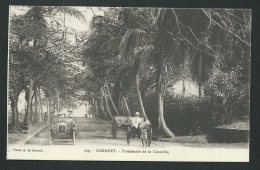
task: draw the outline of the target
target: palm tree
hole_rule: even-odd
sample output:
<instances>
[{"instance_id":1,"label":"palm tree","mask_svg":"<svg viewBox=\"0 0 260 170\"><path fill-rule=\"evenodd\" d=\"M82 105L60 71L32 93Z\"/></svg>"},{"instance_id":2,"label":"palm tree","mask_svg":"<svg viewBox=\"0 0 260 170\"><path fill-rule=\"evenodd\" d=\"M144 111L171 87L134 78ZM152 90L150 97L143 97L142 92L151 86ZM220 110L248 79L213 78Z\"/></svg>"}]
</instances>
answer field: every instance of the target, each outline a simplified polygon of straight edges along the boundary
<instances>
[{"instance_id":1,"label":"palm tree","mask_svg":"<svg viewBox=\"0 0 260 170\"><path fill-rule=\"evenodd\" d=\"M104 58L110 56L110 65L107 67L109 71L101 65L104 72L115 71L114 80L120 80L122 88L126 90L134 84L136 88L142 112L145 117L145 111L142 105L142 98L140 94L140 77L144 74L148 72L150 66L154 67L156 71L156 89L158 108L158 128L173 138L175 136L167 126L164 117L164 97L168 84L181 77L186 60L189 60L191 76L199 85L199 93L201 97L201 87L206 83L210 76L212 69L216 63L216 59L220 56L225 56L225 52L229 52L230 48L222 47L223 51L219 50L219 44L214 44L219 38L212 36L214 31L218 30L221 38L224 32L240 41L246 46L251 46L247 35L245 39L240 35L246 35L248 32L247 22L242 24L233 23L234 20L230 20L230 17L237 17L234 11L221 11L219 12L202 9L185 10L177 9L137 9L121 8L118 13L118 20L108 20L106 29L110 30L111 34L102 35L104 39L97 38L96 44L101 45L100 49L96 46L95 53L99 52L100 58ZM237 27L241 25L243 34L240 33L238 28L233 29L232 25ZM227 37L226 43L233 44ZM110 28L108 23L113 23ZM104 63L108 61L101 59ZM150 60L154 63L146 62ZM223 43L223 40L218 41Z\"/></svg>"},{"instance_id":2,"label":"palm tree","mask_svg":"<svg viewBox=\"0 0 260 170\"><path fill-rule=\"evenodd\" d=\"M148 68L148 64L145 64L153 46L151 44L152 38L149 34L152 28L144 17L142 18L139 16L142 15L147 14L147 10L142 10L138 12L134 9L123 8L118 14L118 20L120 24L118 37L109 39L107 42L111 43L118 46L113 46L112 48L118 47L119 50L117 55L120 56L121 68L118 70L121 70L118 77L119 81L121 84L121 90L126 91L132 86L134 85L136 90L140 107L141 113L143 116L147 117L145 111L140 90L140 77L144 76L145 71L144 70ZM100 50L104 52L104 49L109 49L108 44L104 43Z\"/></svg>"},{"instance_id":3,"label":"palm tree","mask_svg":"<svg viewBox=\"0 0 260 170\"><path fill-rule=\"evenodd\" d=\"M119 87L119 84L121 82L121 90L126 89L134 84L132 83L135 82L137 92L139 96L139 99L142 112L141 113L146 116L140 96L139 83L139 77L138 72L134 72L131 68L137 68L135 71L139 70L139 62L133 56L135 48L141 46L141 44L144 39L142 39L143 35L146 35L146 32L142 30L135 27L134 22L128 22L130 17L129 13L136 10L123 9L118 16L118 20L116 23L112 18L104 16L94 16L91 24L93 32L89 39L89 46L85 54L94 62L104 63L103 64L95 65L91 68L95 70L94 71L96 76L101 76L106 83L106 80L111 82L111 80L118 83L115 87ZM135 78L129 77L131 83L126 85L121 81L116 81L117 77L121 79L123 74L131 74L134 73ZM117 110L113 101L110 96L110 100L117 114Z\"/></svg>"}]
</instances>

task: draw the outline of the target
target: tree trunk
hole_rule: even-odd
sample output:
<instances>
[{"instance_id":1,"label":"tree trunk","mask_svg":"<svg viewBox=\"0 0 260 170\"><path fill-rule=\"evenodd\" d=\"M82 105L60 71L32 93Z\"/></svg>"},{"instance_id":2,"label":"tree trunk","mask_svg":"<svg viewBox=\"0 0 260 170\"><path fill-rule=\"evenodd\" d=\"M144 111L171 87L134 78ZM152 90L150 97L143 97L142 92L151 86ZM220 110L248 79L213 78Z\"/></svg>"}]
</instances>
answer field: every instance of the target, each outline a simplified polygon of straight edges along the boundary
<instances>
[{"instance_id":1,"label":"tree trunk","mask_svg":"<svg viewBox=\"0 0 260 170\"><path fill-rule=\"evenodd\" d=\"M118 117L119 115L119 113L113 101L109 88L106 82L105 84L108 94L109 98L115 111L117 115Z\"/></svg>"},{"instance_id":2,"label":"tree trunk","mask_svg":"<svg viewBox=\"0 0 260 170\"><path fill-rule=\"evenodd\" d=\"M35 95L35 101L34 106L35 110L34 113L34 117L33 121L34 123L38 123L39 119L38 110L39 105L38 107L38 94L36 86L34 89Z\"/></svg>"},{"instance_id":3,"label":"tree trunk","mask_svg":"<svg viewBox=\"0 0 260 170\"><path fill-rule=\"evenodd\" d=\"M18 97L17 99L14 95L11 99L11 103L12 113L12 125L14 129L17 123L18 123L17 116L16 115L18 114L17 109L18 104L17 106Z\"/></svg>"},{"instance_id":4,"label":"tree trunk","mask_svg":"<svg viewBox=\"0 0 260 170\"><path fill-rule=\"evenodd\" d=\"M135 83L138 97L141 111L142 116L146 117L147 118L143 104L143 103L140 91L139 86L139 76L137 73L136 76Z\"/></svg>"},{"instance_id":5,"label":"tree trunk","mask_svg":"<svg viewBox=\"0 0 260 170\"><path fill-rule=\"evenodd\" d=\"M97 100L93 99L93 114L96 118L97 114L96 116L97 113L96 106L96 101Z\"/></svg>"},{"instance_id":6,"label":"tree trunk","mask_svg":"<svg viewBox=\"0 0 260 170\"><path fill-rule=\"evenodd\" d=\"M103 101L102 97L103 99L102 95L99 99L99 100L98 104L101 118L105 118L106 114L105 116L104 108Z\"/></svg>"},{"instance_id":7,"label":"tree trunk","mask_svg":"<svg viewBox=\"0 0 260 170\"><path fill-rule=\"evenodd\" d=\"M157 87L156 91L157 95L158 113L158 129L164 132L169 136L171 137L175 137L175 135L171 132L167 126L165 121L164 118L164 105L163 100L167 85L167 81L165 77L165 74L167 74L167 68L164 67L164 62L162 62L161 67L159 69L157 80Z\"/></svg>"},{"instance_id":8,"label":"tree trunk","mask_svg":"<svg viewBox=\"0 0 260 170\"><path fill-rule=\"evenodd\" d=\"M104 118L105 116L103 111L102 110L101 104L102 103L98 102L98 106L99 116L100 118Z\"/></svg>"},{"instance_id":9,"label":"tree trunk","mask_svg":"<svg viewBox=\"0 0 260 170\"><path fill-rule=\"evenodd\" d=\"M11 102L12 116L12 129L14 130L19 123L18 108L18 99L19 95L17 94L15 93L17 92L13 92L13 93L10 97Z\"/></svg>"},{"instance_id":10,"label":"tree trunk","mask_svg":"<svg viewBox=\"0 0 260 170\"><path fill-rule=\"evenodd\" d=\"M38 87L38 91L39 105L39 120L41 123L44 119L43 112L42 104L41 95L40 87Z\"/></svg>"},{"instance_id":11,"label":"tree trunk","mask_svg":"<svg viewBox=\"0 0 260 170\"><path fill-rule=\"evenodd\" d=\"M167 126L165 121L164 118L164 110L163 101L163 97L161 93L160 93L158 94L157 95L158 105L159 121L159 129L161 130L171 137L175 137L175 135L171 132Z\"/></svg>"},{"instance_id":12,"label":"tree trunk","mask_svg":"<svg viewBox=\"0 0 260 170\"><path fill-rule=\"evenodd\" d=\"M17 125L21 126L18 124L20 123L19 120L19 115L18 106L18 102L19 98L18 100L19 97L18 95L17 100L17 101L16 113L18 113L16 115Z\"/></svg>"},{"instance_id":13,"label":"tree trunk","mask_svg":"<svg viewBox=\"0 0 260 170\"><path fill-rule=\"evenodd\" d=\"M201 76L202 72L202 57L200 54L199 59L199 68L198 83L199 97L200 99L202 95L201 90L201 85L202 87L201 83L202 79L201 81L202 74Z\"/></svg>"},{"instance_id":14,"label":"tree trunk","mask_svg":"<svg viewBox=\"0 0 260 170\"><path fill-rule=\"evenodd\" d=\"M198 84L199 96L200 99L202 95L202 88L201 90L202 86L200 82Z\"/></svg>"},{"instance_id":15,"label":"tree trunk","mask_svg":"<svg viewBox=\"0 0 260 170\"><path fill-rule=\"evenodd\" d=\"M183 81L182 92L183 97L184 96L186 91L185 84L184 80L181 81Z\"/></svg>"},{"instance_id":16,"label":"tree trunk","mask_svg":"<svg viewBox=\"0 0 260 170\"><path fill-rule=\"evenodd\" d=\"M86 108L86 112L88 119L90 117L89 114L89 102L87 101Z\"/></svg>"},{"instance_id":17,"label":"tree trunk","mask_svg":"<svg viewBox=\"0 0 260 170\"><path fill-rule=\"evenodd\" d=\"M34 80L30 79L29 92L28 101L27 106L28 104L27 111L27 112L24 119L24 124L27 125L29 124L29 118L31 115L31 108L30 110L32 103L31 104L32 100L32 95L33 85L33 81Z\"/></svg>"},{"instance_id":18,"label":"tree trunk","mask_svg":"<svg viewBox=\"0 0 260 170\"><path fill-rule=\"evenodd\" d=\"M50 100L49 102L50 99L48 97L47 106L47 113L48 117L47 118L47 122L49 122L50 118Z\"/></svg>"},{"instance_id":19,"label":"tree trunk","mask_svg":"<svg viewBox=\"0 0 260 170\"><path fill-rule=\"evenodd\" d=\"M120 113L124 113L122 111L122 95L120 91L118 93L118 106L117 107Z\"/></svg>"},{"instance_id":20,"label":"tree trunk","mask_svg":"<svg viewBox=\"0 0 260 170\"><path fill-rule=\"evenodd\" d=\"M33 112L33 106L32 108L33 104L33 102L35 95L35 93L34 90L31 98L31 102L29 110L31 111L28 111L32 114L29 115L29 122L32 123L33 121L33 115L34 117Z\"/></svg>"},{"instance_id":21,"label":"tree trunk","mask_svg":"<svg viewBox=\"0 0 260 170\"><path fill-rule=\"evenodd\" d=\"M95 103L95 116L98 117L98 106L97 102L98 102L96 98Z\"/></svg>"},{"instance_id":22,"label":"tree trunk","mask_svg":"<svg viewBox=\"0 0 260 170\"><path fill-rule=\"evenodd\" d=\"M57 111L59 114L60 110L60 101L59 97L60 93L58 89L56 89L56 93L57 103Z\"/></svg>"},{"instance_id":23,"label":"tree trunk","mask_svg":"<svg viewBox=\"0 0 260 170\"><path fill-rule=\"evenodd\" d=\"M106 109L106 101L104 99L105 93L105 89L103 88L101 96L101 102L104 114L106 119L110 117L107 112Z\"/></svg>"},{"instance_id":24,"label":"tree trunk","mask_svg":"<svg viewBox=\"0 0 260 170\"><path fill-rule=\"evenodd\" d=\"M127 112L128 116L131 116L131 113L128 106L127 101L125 96L122 96L122 97L124 101Z\"/></svg>"},{"instance_id":25,"label":"tree trunk","mask_svg":"<svg viewBox=\"0 0 260 170\"><path fill-rule=\"evenodd\" d=\"M49 102L48 100L49 106L49 113L52 114L53 112L52 99L53 98L49 97Z\"/></svg>"},{"instance_id":26,"label":"tree trunk","mask_svg":"<svg viewBox=\"0 0 260 170\"><path fill-rule=\"evenodd\" d=\"M114 119L111 112L109 108L107 97L105 94L104 99L105 97L105 102L106 108L112 120L114 120Z\"/></svg>"},{"instance_id":27,"label":"tree trunk","mask_svg":"<svg viewBox=\"0 0 260 170\"><path fill-rule=\"evenodd\" d=\"M101 111L104 116L105 117L106 117L104 105L103 94L100 98L100 105Z\"/></svg>"},{"instance_id":28,"label":"tree trunk","mask_svg":"<svg viewBox=\"0 0 260 170\"><path fill-rule=\"evenodd\" d=\"M53 96L52 101L53 99L52 107L52 111L55 116L55 109L56 103L55 96Z\"/></svg>"}]
</instances>

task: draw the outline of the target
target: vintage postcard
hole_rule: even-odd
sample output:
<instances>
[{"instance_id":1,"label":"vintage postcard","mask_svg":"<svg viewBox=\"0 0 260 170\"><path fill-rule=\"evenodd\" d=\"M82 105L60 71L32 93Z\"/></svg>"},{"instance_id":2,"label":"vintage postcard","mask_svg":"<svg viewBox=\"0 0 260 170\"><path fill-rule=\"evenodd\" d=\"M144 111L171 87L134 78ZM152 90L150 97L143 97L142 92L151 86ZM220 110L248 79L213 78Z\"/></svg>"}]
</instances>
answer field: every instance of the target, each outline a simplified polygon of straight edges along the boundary
<instances>
[{"instance_id":1,"label":"vintage postcard","mask_svg":"<svg viewBox=\"0 0 260 170\"><path fill-rule=\"evenodd\" d=\"M248 9L229 9L199 8L195 9L167 8L144 8L72 6L10 6L9 10L8 101L7 153L5 157L9 160L74 160L85 161L89 160L116 161L154 161L249 162L250 89L251 61L251 39L252 11Z\"/></svg>"}]
</instances>

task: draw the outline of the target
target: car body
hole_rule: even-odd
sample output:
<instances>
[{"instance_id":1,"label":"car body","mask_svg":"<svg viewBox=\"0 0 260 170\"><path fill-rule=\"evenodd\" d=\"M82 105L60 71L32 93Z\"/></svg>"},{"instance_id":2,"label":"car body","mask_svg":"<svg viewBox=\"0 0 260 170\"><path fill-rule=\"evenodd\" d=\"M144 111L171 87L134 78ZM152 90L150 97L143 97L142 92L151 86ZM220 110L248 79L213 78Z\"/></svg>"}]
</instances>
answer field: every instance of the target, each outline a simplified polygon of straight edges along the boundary
<instances>
[{"instance_id":1,"label":"car body","mask_svg":"<svg viewBox=\"0 0 260 170\"><path fill-rule=\"evenodd\" d=\"M58 117L51 125L49 129L49 138L50 144L51 146L55 138L56 139L71 139L73 140L73 144L75 144L75 141L77 128L76 124L73 118L68 118Z\"/></svg>"}]
</instances>

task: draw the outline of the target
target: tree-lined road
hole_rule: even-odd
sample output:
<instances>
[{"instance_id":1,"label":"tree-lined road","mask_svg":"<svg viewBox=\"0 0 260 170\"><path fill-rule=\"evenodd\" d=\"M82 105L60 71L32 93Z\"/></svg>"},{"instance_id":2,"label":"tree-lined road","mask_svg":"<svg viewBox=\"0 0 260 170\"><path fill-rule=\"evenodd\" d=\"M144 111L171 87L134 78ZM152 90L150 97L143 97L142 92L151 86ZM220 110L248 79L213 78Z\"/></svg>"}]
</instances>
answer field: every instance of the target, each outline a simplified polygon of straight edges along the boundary
<instances>
[{"instance_id":1,"label":"tree-lined road","mask_svg":"<svg viewBox=\"0 0 260 170\"><path fill-rule=\"evenodd\" d=\"M117 136L115 140L112 136L111 129L111 124L97 119L85 118L81 118L79 117L74 119L77 125L76 145L96 145L109 146L107 145L127 146L126 137L126 131L122 130L117 131ZM49 145L48 135L49 131L49 128L47 127L29 141L28 140L27 144L34 145ZM72 140L68 139L56 139L53 144L56 145L72 145ZM142 145L141 140L135 139L131 139L130 144L132 146L137 146L142 147ZM160 142L152 142L152 145L159 146L160 146Z\"/></svg>"},{"instance_id":2,"label":"tree-lined road","mask_svg":"<svg viewBox=\"0 0 260 170\"><path fill-rule=\"evenodd\" d=\"M245 9L198 9L150 8L125 8L87 7L85 12L92 15L88 15L88 21L82 12L82 8L65 6L32 6L21 9L17 6L10 7L9 30L9 59L8 104L10 108L7 115L12 118L8 123L8 133L22 132L31 125L41 126L46 119L70 109L75 110L83 105L87 106L81 113L111 120L116 116L130 116L139 111L141 116L151 120L151 123L157 125L154 130L172 137L168 142L153 141L151 148L166 148L179 157L181 161L188 161L187 155L202 159L201 152L207 158L213 156L211 160L221 160L220 156L227 156L226 161L230 157L242 155L248 155L248 148L230 148L225 144L202 144L204 148L200 147L197 140L191 145L192 141L188 138L187 143L169 143L177 140L176 134L182 139L191 133L197 135L203 134L213 127L225 125L227 121L234 123L238 130L240 124L246 123L244 117L249 117L251 42L251 29L252 11ZM36 146L43 146L50 150L57 147L68 147L73 150L78 147L96 145L100 147L104 146L123 147L142 147L141 140L135 139L131 140L130 146L127 146L125 130L119 131L116 139L112 138L111 129L111 124L97 119L75 118L78 128L76 139L76 147L71 140L55 140L53 148L49 147L48 128L43 130L27 142L27 147ZM187 93L185 82L196 84L197 95L191 95ZM74 29L69 26L74 24L73 20L77 20L87 24L84 31ZM25 10L20 16L15 14L17 10ZM18 119L22 111L25 115L22 121ZM23 110L18 109L19 101L23 103ZM181 83L178 88L180 93L176 92L175 84ZM216 134L217 138L225 135L221 132ZM99 11L100 15L95 15L95 11ZM25 95L20 101L21 94ZM168 157L160 159L166 161Z\"/></svg>"},{"instance_id":3,"label":"tree-lined road","mask_svg":"<svg viewBox=\"0 0 260 170\"><path fill-rule=\"evenodd\" d=\"M93 14L84 32L69 28L72 23L67 17L69 16L84 23L86 19L80 8L74 7L62 7L32 6L26 8L23 15L11 15L10 19L9 52L9 104L11 108L11 132L20 131L29 124L42 123L45 118L68 109L76 110L80 105L89 105L86 110L95 117L108 117L130 115L139 110L141 117L146 117L158 125L155 129L172 137L176 135L186 135L199 127L205 132L212 127L236 120L244 121L243 117L249 115L249 107L251 36L251 10L207 9L118 8L105 8L87 7L88 12ZM109 131L97 130L104 127L95 127L95 132L87 127L88 121L80 124L79 139L94 135L108 135ZM19 112L18 107L19 97L22 93L26 94L23 100L25 116L22 125L19 119ZM198 93L196 97L187 94L185 85L187 81L196 84ZM179 95L173 88L179 82L183 83L178 88L182 91ZM19 7L10 7L10 13L17 11ZM99 11L104 15L95 15L93 11Z\"/></svg>"},{"instance_id":4,"label":"tree-lined road","mask_svg":"<svg viewBox=\"0 0 260 170\"><path fill-rule=\"evenodd\" d=\"M96 149L100 150L104 149L108 149L117 150L118 152L122 152L122 150L143 150L141 149L149 150L153 153L158 154L155 152L168 152L171 159L176 161L185 159L189 160L200 161L210 161L214 160L223 161L244 161L248 160L249 151L248 148L235 147L231 148L220 147L220 145L213 145L204 144L203 146L195 145L192 146L179 143L164 142L152 141L150 148L143 148L141 140L135 139L131 139L130 146L127 145L126 138L126 132L122 130L118 131L116 139L112 138L111 129L111 124L102 121L97 119L83 118L75 118L78 128L76 140L76 144L74 146L71 140L55 140L52 147L55 149L66 147L67 151L70 147L71 148L75 147L75 150L79 148L85 149L86 147L87 150L92 149L91 152L97 153ZM41 132L29 141L27 142L27 146L49 146L48 133L48 127Z\"/></svg>"}]
</instances>

